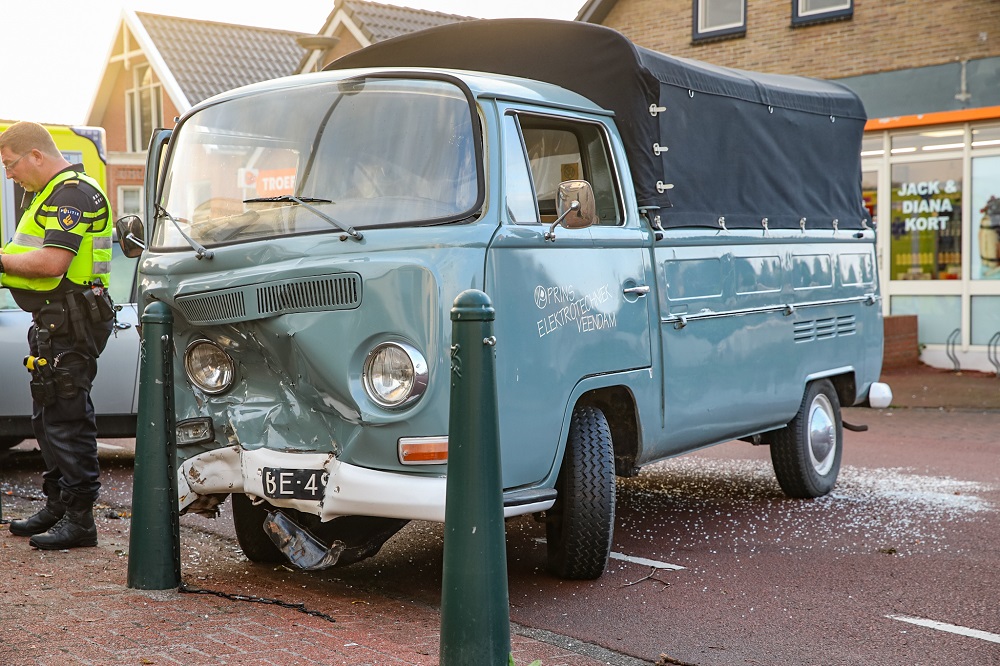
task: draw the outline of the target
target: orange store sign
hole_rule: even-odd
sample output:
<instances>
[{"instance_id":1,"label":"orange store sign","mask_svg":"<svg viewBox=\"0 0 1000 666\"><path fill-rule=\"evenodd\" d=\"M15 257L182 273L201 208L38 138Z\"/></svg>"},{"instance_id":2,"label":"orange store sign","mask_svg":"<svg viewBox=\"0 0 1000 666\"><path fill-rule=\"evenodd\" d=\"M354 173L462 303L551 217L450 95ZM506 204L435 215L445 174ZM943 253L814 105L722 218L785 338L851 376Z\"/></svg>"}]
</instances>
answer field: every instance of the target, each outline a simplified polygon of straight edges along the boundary
<instances>
[{"instance_id":1,"label":"orange store sign","mask_svg":"<svg viewBox=\"0 0 1000 666\"><path fill-rule=\"evenodd\" d=\"M291 169L265 170L260 170L257 177L256 186L258 196L265 197L294 194L295 185L295 181L297 170L293 168Z\"/></svg>"},{"instance_id":2,"label":"orange store sign","mask_svg":"<svg viewBox=\"0 0 1000 666\"><path fill-rule=\"evenodd\" d=\"M241 169L239 175L240 185L246 188L255 187L257 196L262 197L268 197L294 194L297 168L264 170L252 169Z\"/></svg>"}]
</instances>

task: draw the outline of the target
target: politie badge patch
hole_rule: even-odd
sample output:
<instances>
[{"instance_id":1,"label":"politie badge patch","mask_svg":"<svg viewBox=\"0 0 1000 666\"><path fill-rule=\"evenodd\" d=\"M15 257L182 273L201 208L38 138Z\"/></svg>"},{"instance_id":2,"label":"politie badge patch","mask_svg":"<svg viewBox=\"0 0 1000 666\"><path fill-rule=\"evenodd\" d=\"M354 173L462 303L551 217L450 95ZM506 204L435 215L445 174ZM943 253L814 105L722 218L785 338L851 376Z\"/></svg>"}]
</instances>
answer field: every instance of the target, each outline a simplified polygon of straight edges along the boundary
<instances>
[{"instance_id":1,"label":"politie badge patch","mask_svg":"<svg viewBox=\"0 0 1000 666\"><path fill-rule=\"evenodd\" d=\"M57 218L61 227L67 231L73 229L81 220L83 216L81 210L71 206L60 206L57 211Z\"/></svg>"}]
</instances>

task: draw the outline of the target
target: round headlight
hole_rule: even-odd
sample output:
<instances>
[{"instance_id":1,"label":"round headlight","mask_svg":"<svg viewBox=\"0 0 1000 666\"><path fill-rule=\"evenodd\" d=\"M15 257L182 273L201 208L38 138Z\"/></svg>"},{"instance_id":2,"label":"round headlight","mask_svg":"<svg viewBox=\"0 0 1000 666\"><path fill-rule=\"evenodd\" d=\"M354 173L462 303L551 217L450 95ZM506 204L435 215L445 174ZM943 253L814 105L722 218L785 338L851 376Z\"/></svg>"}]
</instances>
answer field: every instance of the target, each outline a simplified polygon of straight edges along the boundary
<instances>
[{"instance_id":1,"label":"round headlight","mask_svg":"<svg viewBox=\"0 0 1000 666\"><path fill-rule=\"evenodd\" d=\"M188 378L191 382L206 393L215 394L223 392L230 388L234 377L234 363L228 354L216 344L207 340L196 340L187 347L184 359L185 370Z\"/></svg>"},{"instance_id":2,"label":"round headlight","mask_svg":"<svg viewBox=\"0 0 1000 666\"><path fill-rule=\"evenodd\" d=\"M382 407L397 408L408 405L419 398L426 389L428 373L425 358L413 347L405 343L397 342L387 342L377 346L369 353L365 363L363 380L366 392L371 399Z\"/></svg>"}]
</instances>

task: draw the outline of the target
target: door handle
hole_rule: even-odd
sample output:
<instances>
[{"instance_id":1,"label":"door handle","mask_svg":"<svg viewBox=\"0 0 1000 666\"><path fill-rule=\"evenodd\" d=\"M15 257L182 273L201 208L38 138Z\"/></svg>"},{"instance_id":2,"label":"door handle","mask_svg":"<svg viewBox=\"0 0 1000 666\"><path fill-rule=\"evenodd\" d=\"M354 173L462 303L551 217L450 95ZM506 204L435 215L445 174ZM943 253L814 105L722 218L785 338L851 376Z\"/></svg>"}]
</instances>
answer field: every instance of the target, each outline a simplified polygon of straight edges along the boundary
<instances>
[{"instance_id":1,"label":"door handle","mask_svg":"<svg viewBox=\"0 0 1000 666\"><path fill-rule=\"evenodd\" d=\"M649 293L650 289L649 285L638 285L638 286L623 288L623 294L628 294L640 296L644 296Z\"/></svg>"}]
</instances>

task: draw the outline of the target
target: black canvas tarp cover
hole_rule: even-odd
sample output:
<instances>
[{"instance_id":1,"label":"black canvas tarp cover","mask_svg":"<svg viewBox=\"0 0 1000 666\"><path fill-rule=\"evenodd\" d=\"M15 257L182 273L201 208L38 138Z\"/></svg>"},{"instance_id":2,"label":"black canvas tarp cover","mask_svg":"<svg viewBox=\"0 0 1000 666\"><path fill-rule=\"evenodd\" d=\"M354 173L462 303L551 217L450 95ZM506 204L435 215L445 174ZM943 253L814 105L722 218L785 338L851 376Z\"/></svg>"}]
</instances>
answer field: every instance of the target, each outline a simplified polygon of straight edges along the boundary
<instances>
[{"instance_id":1,"label":"black canvas tarp cover","mask_svg":"<svg viewBox=\"0 0 1000 666\"><path fill-rule=\"evenodd\" d=\"M717 228L722 217L727 228L761 228L766 217L768 229L797 228L804 217L808 229L824 228L857 229L870 223L861 195L860 148L867 113L855 93L837 83L799 77L746 72L662 54L637 46L611 28L579 22L532 19L500 19L462 22L419 31L373 45L333 61L326 69L365 67L440 67L513 75L555 84L583 95L613 113L624 142L639 206L656 209L664 227L708 226ZM650 106L665 108L652 115ZM667 149L656 154L654 144Z\"/></svg>"}]
</instances>

